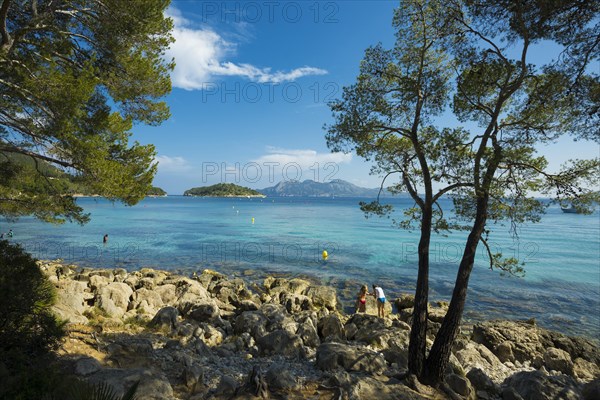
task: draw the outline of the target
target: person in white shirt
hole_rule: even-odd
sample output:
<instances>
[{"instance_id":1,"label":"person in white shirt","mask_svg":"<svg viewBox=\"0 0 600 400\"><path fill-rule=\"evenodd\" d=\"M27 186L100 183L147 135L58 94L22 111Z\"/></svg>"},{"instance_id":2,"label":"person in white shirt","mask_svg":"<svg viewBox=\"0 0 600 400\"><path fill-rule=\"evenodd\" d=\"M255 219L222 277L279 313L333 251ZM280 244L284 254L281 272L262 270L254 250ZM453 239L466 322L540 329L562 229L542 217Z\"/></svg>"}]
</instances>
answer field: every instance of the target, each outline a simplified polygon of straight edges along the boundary
<instances>
[{"instance_id":1,"label":"person in white shirt","mask_svg":"<svg viewBox=\"0 0 600 400\"><path fill-rule=\"evenodd\" d=\"M375 297L377 304L378 313L378 317L384 318L385 317L384 312L384 307L386 299L382 288L374 284L373 285L373 296Z\"/></svg>"}]
</instances>

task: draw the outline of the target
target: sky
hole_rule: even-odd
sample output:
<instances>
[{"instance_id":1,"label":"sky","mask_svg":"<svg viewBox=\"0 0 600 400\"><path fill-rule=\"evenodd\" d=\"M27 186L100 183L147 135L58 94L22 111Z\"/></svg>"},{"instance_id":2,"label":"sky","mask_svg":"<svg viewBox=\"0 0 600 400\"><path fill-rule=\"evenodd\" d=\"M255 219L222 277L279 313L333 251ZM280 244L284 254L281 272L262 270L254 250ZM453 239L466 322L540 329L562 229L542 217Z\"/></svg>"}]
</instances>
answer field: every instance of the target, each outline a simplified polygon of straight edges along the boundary
<instances>
[{"instance_id":1,"label":"sky","mask_svg":"<svg viewBox=\"0 0 600 400\"><path fill-rule=\"evenodd\" d=\"M382 179L369 174L370 165L355 154L332 153L326 146L324 125L332 122L332 114L326 103L341 96L343 87L354 83L365 49L380 42L387 48L393 47L394 33L391 23L396 1L193 1L174 0L167 13L174 20L174 42L165 57L175 59L176 66L171 75L173 90L165 99L171 110L171 118L158 127L135 125L133 139L145 144L153 143L157 150L158 171L154 184L173 194L181 194L188 188L226 182L256 188L272 186L283 180L312 180L324 182L334 179L343 179L363 187L378 187ZM597 145L563 140L556 145L543 149L553 168L574 157L598 157L600 150ZM542 60L552 56L556 49L542 44L532 54Z\"/></svg>"}]
</instances>

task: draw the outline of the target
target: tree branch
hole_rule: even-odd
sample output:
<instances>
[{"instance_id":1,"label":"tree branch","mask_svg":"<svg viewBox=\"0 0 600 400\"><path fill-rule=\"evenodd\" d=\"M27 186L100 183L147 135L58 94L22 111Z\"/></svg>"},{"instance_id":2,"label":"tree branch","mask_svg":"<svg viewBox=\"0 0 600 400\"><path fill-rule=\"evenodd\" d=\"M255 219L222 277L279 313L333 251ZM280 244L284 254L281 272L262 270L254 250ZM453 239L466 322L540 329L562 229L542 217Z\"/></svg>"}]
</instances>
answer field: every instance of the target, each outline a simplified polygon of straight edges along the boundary
<instances>
[{"instance_id":1,"label":"tree branch","mask_svg":"<svg viewBox=\"0 0 600 400\"><path fill-rule=\"evenodd\" d=\"M6 20L7 18L8 10L10 6L11 0L3 0L0 9L0 52L7 52L12 45L12 40L7 28Z\"/></svg>"},{"instance_id":2,"label":"tree branch","mask_svg":"<svg viewBox=\"0 0 600 400\"><path fill-rule=\"evenodd\" d=\"M474 185L473 183L461 182L460 182L448 186L440 190L433 198L433 202L437 202L438 199L446 193L457 188L462 187L473 187Z\"/></svg>"},{"instance_id":3,"label":"tree branch","mask_svg":"<svg viewBox=\"0 0 600 400\"><path fill-rule=\"evenodd\" d=\"M76 169L76 165L72 163L65 161L46 156L36 153L28 151L24 149L16 148L12 146L0 146L0 151L3 151L11 153L16 153L30 156L36 158L65 167L72 168Z\"/></svg>"}]
</instances>

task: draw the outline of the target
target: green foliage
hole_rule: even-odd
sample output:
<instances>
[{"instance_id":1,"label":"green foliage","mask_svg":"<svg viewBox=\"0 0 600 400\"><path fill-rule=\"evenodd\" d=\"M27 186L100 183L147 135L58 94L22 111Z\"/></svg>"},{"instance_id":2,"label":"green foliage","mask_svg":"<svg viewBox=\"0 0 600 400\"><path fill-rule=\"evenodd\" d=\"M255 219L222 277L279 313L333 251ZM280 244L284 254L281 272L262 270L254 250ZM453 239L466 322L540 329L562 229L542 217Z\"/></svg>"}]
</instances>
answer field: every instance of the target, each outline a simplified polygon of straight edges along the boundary
<instances>
[{"instance_id":1,"label":"green foliage","mask_svg":"<svg viewBox=\"0 0 600 400\"><path fill-rule=\"evenodd\" d=\"M0 379L3 383L0 387L0 399L38 399L53 380L45 376L47 371L41 370L40 365L46 365L51 358L49 352L57 347L64 334L64 324L56 319L51 310L56 294L53 286L41 271L35 261L17 245L10 244L6 241L0 241L0 331Z\"/></svg>"},{"instance_id":2,"label":"green foliage","mask_svg":"<svg viewBox=\"0 0 600 400\"><path fill-rule=\"evenodd\" d=\"M478 199L485 199L487 221L496 222L506 221L515 235L519 224L539 221L549 203L540 201L535 197L547 197L562 205L572 204L581 212L591 212L600 197L596 189L599 184L599 160L574 160L557 171L550 171L545 156L538 154L541 144L550 144L563 135L600 142L600 83L597 71L574 70L574 66L598 57L598 51L567 31L566 19L581 15L575 27L591 34L589 23L596 23L588 5L582 5L578 13L559 2L552 6L534 2L521 10L511 2L492 5L477 1L416 1L402 4L395 13L396 43L389 51L378 45L367 49L355 84L344 88L342 98L330 104L336 122L326 127L328 146L334 151L352 151L373 162L372 173L383 177L385 183L397 176L388 189L393 193L408 192L415 201L415 207L405 211L393 224L406 229L417 229L427 219L433 231L440 233L456 230L470 230L478 209ZM545 65L532 65L527 62L530 47L542 39L554 39L565 48L564 56ZM435 116L451 109L459 121L476 123L481 127L470 132L463 128L435 126ZM394 211L390 205L379 205L379 201L360 206L368 214L388 216ZM443 195L453 198L455 218L449 221L437 203ZM511 24L526 16L525 29ZM490 257L490 266L499 265L498 258ZM544 31L540 26L554 27L557 31ZM597 34L587 37L592 43Z\"/></svg>"},{"instance_id":3,"label":"green foliage","mask_svg":"<svg viewBox=\"0 0 600 400\"><path fill-rule=\"evenodd\" d=\"M195 196L218 197L227 197L250 196L264 196L259 192L249 188L229 183L221 183L210 186L193 188L185 191L183 196Z\"/></svg>"},{"instance_id":4,"label":"green foliage","mask_svg":"<svg viewBox=\"0 0 600 400\"><path fill-rule=\"evenodd\" d=\"M600 143L600 78L597 69L587 67L600 60L600 2L536 1L529 2L469 0L416 0L401 3L392 20L397 33L394 47L388 50L379 45L367 49L355 84L344 88L341 99L330 103L335 122L327 127L327 144L333 151L354 151L374 164L371 172L383 178L382 188L388 179L398 178L390 187L392 193L407 191L415 202L394 224L405 229L419 229L419 268L409 349L409 370L427 383L437 384L441 381L464 307L469 279L475 260L477 246L481 241L487 250L490 268L497 268L504 274L521 275L525 272L518 260L493 253L488 245L490 230L486 225L507 222L516 236L518 225L527 222L538 222L547 205L535 197L545 196L562 205L573 204L579 211L590 212L599 199L600 160L573 160L558 170L550 170L546 159L539 152L563 136ZM453 230L468 231L449 310L426 359L427 310L430 239L432 232L445 233ZM529 59L532 47L546 40L562 46L562 53L544 65L533 65ZM475 127L470 132L460 127L436 127L437 118L445 111L452 112L458 121ZM393 209L378 202L360 205L367 214L389 215ZM454 206L454 218L448 220L438 202L442 196L451 196Z\"/></svg>"},{"instance_id":5,"label":"green foliage","mask_svg":"<svg viewBox=\"0 0 600 400\"><path fill-rule=\"evenodd\" d=\"M21 168L0 159L0 169L13 179L0 179L0 215L15 216L32 214L49 222L77 221L84 224L88 219L69 194L80 189L131 205L143 198L150 188L156 169L154 146L129 143L133 123L158 124L169 116L168 107L160 99L171 90L169 73L174 63L162 61L164 53L171 41L172 21L164 16L169 0L109 0L105 1L69 0L54 2L3 0L0 14L0 153L25 155L31 159L31 168ZM75 178L67 180L48 177L48 165Z\"/></svg>"},{"instance_id":6,"label":"green foliage","mask_svg":"<svg viewBox=\"0 0 600 400\"><path fill-rule=\"evenodd\" d=\"M149 196L166 196L167 194L168 193L161 188L152 186L148 191L147 194Z\"/></svg>"},{"instance_id":7,"label":"green foliage","mask_svg":"<svg viewBox=\"0 0 600 400\"><path fill-rule=\"evenodd\" d=\"M29 357L39 356L56 347L64 333L63 324L56 319L51 310L55 300L55 289L40 270L35 261L17 245L10 244L6 241L0 241L0 306L0 354L6 354L19 352Z\"/></svg>"}]
</instances>

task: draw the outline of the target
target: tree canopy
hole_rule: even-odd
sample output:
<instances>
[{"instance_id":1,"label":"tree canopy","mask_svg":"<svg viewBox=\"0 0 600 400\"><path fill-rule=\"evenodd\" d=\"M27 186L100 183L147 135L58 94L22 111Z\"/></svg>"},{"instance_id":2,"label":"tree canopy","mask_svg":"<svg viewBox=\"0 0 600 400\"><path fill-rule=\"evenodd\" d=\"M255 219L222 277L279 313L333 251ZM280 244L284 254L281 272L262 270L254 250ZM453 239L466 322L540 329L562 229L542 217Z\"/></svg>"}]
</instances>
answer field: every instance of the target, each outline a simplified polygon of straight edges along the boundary
<instances>
[{"instance_id":1,"label":"tree canopy","mask_svg":"<svg viewBox=\"0 0 600 400\"><path fill-rule=\"evenodd\" d=\"M382 188L391 178L390 191L409 193L414 200L414 207L407 209L398 223L399 227L419 229L419 268L409 349L409 370L424 382L437 384L441 381L461 319L470 275L479 242L488 250L490 267L517 274L523 272L518 260L493 253L487 243L491 232L488 222L508 221L514 234L519 223L538 222L547 205L537 197L546 196L561 204L573 203L581 212L589 212L598 198L599 160L571 160L559 170L550 170L542 149L563 136L600 143L600 83L598 71L588 66L600 58L599 2L535 1L529 2L461 0L439 1L418 0L402 3L395 13L396 44L388 50L380 44L367 49L355 84L344 88L342 98L330 104L335 121L327 127L328 146L335 151L352 151L373 162L372 172L383 177ZM426 345L430 237L432 232L463 230L468 232L449 309L427 358ZM532 48L543 43L559 50L549 62L535 63L531 54ZM393 207L377 202L360 205L366 213L388 214ZM447 218L438 203L444 195L453 199L453 218ZM440 126L452 114L456 121Z\"/></svg>"},{"instance_id":2,"label":"tree canopy","mask_svg":"<svg viewBox=\"0 0 600 400\"><path fill-rule=\"evenodd\" d=\"M172 90L169 75L174 63L164 61L164 53L171 42L172 21L163 14L170 0L31 0L27 1L1 0L0 5L0 171L0 215L12 217L31 214L43 220L54 222L75 221L82 223L88 221L88 217L70 195L66 196L58 178L48 174L49 166L72 175L91 192L133 205L147 194L156 170L154 146L129 142L134 123L159 124L169 116L169 110L162 98ZM27 156L33 161L29 168L14 161L14 155Z\"/></svg>"}]
</instances>

